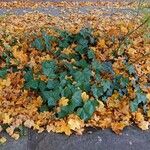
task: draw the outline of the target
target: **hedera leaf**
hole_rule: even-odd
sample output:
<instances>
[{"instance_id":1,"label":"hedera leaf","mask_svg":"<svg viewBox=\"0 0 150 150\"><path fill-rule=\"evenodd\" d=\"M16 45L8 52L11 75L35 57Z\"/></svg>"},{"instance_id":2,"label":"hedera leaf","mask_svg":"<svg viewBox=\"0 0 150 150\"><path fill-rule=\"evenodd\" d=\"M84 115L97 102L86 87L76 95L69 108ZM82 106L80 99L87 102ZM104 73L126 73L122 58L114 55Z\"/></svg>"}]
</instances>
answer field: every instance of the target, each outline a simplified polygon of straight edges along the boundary
<instances>
[{"instance_id":1,"label":"hedera leaf","mask_svg":"<svg viewBox=\"0 0 150 150\"><path fill-rule=\"evenodd\" d=\"M74 109L77 107L81 106L82 104L81 91L82 90L80 90L76 91L73 95L71 100L71 104L72 104Z\"/></svg>"},{"instance_id":2,"label":"hedera leaf","mask_svg":"<svg viewBox=\"0 0 150 150\"><path fill-rule=\"evenodd\" d=\"M59 81L57 80L48 80L47 87L49 89L54 89L58 87L59 83Z\"/></svg>"},{"instance_id":3,"label":"hedera leaf","mask_svg":"<svg viewBox=\"0 0 150 150\"><path fill-rule=\"evenodd\" d=\"M5 61L7 66L8 65L9 67L10 63L12 57L13 59L13 55L11 51L10 50L6 50L6 51L2 53L2 57Z\"/></svg>"},{"instance_id":4,"label":"hedera leaf","mask_svg":"<svg viewBox=\"0 0 150 150\"><path fill-rule=\"evenodd\" d=\"M74 77L76 82L81 83L89 81L91 77L91 70L88 68L84 68L84 70L82 71L77 71L73 74L73 78Z\"/></svg>"},{"instance_id":5,"label":"hedera leaf","mask_svg":"<svg viewBox=\"0 0 150 150\"><path fill-rule=\"evenodd\" d=\"M98 73L101 72L102 68L102 63L97 60L93 60L92 65L92 69Z\"/></svg>"},{"instance_id":6,"label":"hedera leaf","mask_svg":"<svg viewBox=\"0 0 150 150\"><path fill-rule=\"evenodd\" d=\"M5 67L1 69L0 70L0 78L5 78L5 77L7 73L7 68Z\"/></svg>"},{"instance_id":7,"label":"hedera leaf","mask_svg":"<svg viewBox=\"0 0 150 150\"><path fill-rule=\"evenodd\" d=\"M40 38L36 38L33 42L31 46L41 51L43 51L45 49L43 40Z\"/></svg>"},{"instance_id":8,"label":"hedera leaf","mask_svg":"<svg viewBox=\"0 0 150 150\"><path fill-rule=\"evenodd\" d=\"M131 64L130 64L126 66L127 71L131 74L135 74L136 72L136 71L133 65Z\"/></svg>"},{"instance_id":9,"label":"hedera leaf","mask_svg":"<svg viewBox=\"0 0 150 150\"><path fill-rule=\"evenodd\" d=\"M91 90L93 94L93 96L97 99L104 94L103 87L102 86L100 87L94 84L91 88Z\"/></svg>"},{"instance_id":10,"label":"hedera leaf","mask_svg":"<svg viewBox=\"0 0 150 150\"><path fill-rule=\"evenodd\" d=\"M88 58L90 59L94 59L95 57L94 51L92 50L88 50Z\"/></svg>"},{"instance_id":11,"label":"hedera leaf","mask_svg":"<svg viewBox=\"0 0 150 150\"><path fill-rule=\"evenodd\" d=\"M112 85L111 81L104 79L103 79L101 83L101 84L103 87L103 91L106 92L106 91L111 89Z\"/></svg>"},{"instance_id":12,"label":"hedera leaf","mask_svg":"<svg viewBox=\"0 0 150 150\"><path fill-rule=\"evenodd\" d=\"M75 64L77 66L83 68L83 69L88 67L89 63L88 65L87 61L82 59L82 60L77 61Z\"/></svg>"},{"instance_id":13,"label":"hedera leaf","mask_svg":"<svg viewBox=\"0 0 150 150\"><path fill-rule=\"evenodd\" d=\"M59 91L43 91L42 94L42 96L45 102L47 102L48 106L51 107L55 106L57 101L60 99L60 96L59 93L60 95Z\"/></svg>"},{"instance_id":14,"label":"hedera leaf","mask_svg":"<svg viewBox=\"0 0 150 150\"><path fill-rule=\"evenodd\" d=\"M142 104L140 103L145 104L147 100L146 94L140 89L136 91L136 97L130 104L131 111L133 112L137 111L139 104Z\"/></svg>"},{"instance_id":15,"label":"hedera leaf","mask_svg":"<svg viewBox=\"0 0 150 150\"><path fill-rule=\"evenodd\" d=\"M39 109L40 112L49 111L49 106L48 108L47 104L43 104L45 105L42 105Z\"/></svg>"},{"instance_id":16,"label":"hedera leaf","mask_svg":"<svg viewBox=\"0 0 150 150\"><path fill-rule=\"evenodd\" d=\"M55 73L57 68L56 63L55 61L44 61L42 64L42 66L43 74L49 77L50 78L55 78L56 76L56 74Z\"/></svg>"},{"instance_id":17,"label":"hedera leaf","mask_svg":"<svg viewBox=\"0 0 150 150\"><path fill-rule=\"evenodd\" d=\"M114 74L114 72L112 68L112 63L110 61L106 61L102 63L102 71L105 72L109 73Z\"/></svg>"},{"instance_id":18,"label":"hedera leaf","mask_svg":"<svg viewBox=\"0 0 150 150\"><path fill-rule=\"evenodd\" d=\"M61 107L60 113L59 111L57 115L58 115L58 118L63 118L69 114L73 112L74 108L73 109L72 105L69 105Z\"/></svg>"},{"instance_id":19,"label":"hedera leaf","mask_svg":"<svg viewBox=\"0 0 150 150\"><path fill-rule=\"evenodd\" d=\"M25 83L24 87L27 89L32 89L37 90L39 85L39 81L37 80L35 80L31 79L31 80L26 83Z\"/></svg>"},{"instance_id":20,"label":"hedera leaf","mask_svg":"<svg viewBox=\"0 0 150 150\"><path fill-rule=\"evenodd\" d=\"M84 48L88 47L88 40L84 39L85 38L81 38L78 40L78 44L84 47Z\"/></svg>"},{"instance_id":21,"label":"hedera leaf","mask_svg":"<svg viewBox=\"0 0 150 150\"><path fill-rule=\"evenodd\" d=\"M46 82L41 80L39 80L39 84L38 87L40 91L45 91L47 88Z\"/></svg>"},{"instance_id":22,"label":"hedera leaf","mask_svg":"<svg viewBox=\"0 0 150 150\"><path fill-rule=\"evenodd\" d=\"M46 50L49 51L51 48L51 43L50 42L52 38L51 36L44 34L43 35L43 36L45 43Z\"/></svg>"},{"instance_id":23,"label":"hedera leaf","mask_svg":"<svg viewBox=\"0 0 150 150\"><path fill-rule=\"evenodd\" d=\"M58 112L58 117L61 118L62 118L73 112L75 108L76 108L83 105L83 102L81 96L81 90L77 90L72 96L71 101L70 99L69 105L61 107L61 109L59 113Z\"/></svg>"},{"instance_id":24,"label":"hedera leaf","mask_svg":"<svg viewBox=\"0 0 150 150\"><path fill-rule=\"evenodd\" d=\"M84 54L85 50L85 46L81 45L77 45L75 49L75 51L79 53L80 55Z\"/></svg>"},{"instance_id":25,"label":"hedera leaf","mask_svg":"<svg viewBox=\"0 0 150 150\"><path fill-rule=\"evenodd\" d=\"M33 72L31 68L26 68L25 72L26 70L24 77L25 81L28 82L33 79Z\"/></svg>"},{"instance_id":26,"label":"hedera leaf","mask_svg":"<svg viewBox=\"0 0 150 150\"><path fill-rule=\"evenodd\" d=\"M80 107L77 111L77 115L83 120L86 121L91 118L93 114L95 111L96 107L98 104L99 103L95 100L88 100L88 102L87 100L81 109Z\"/></svg>"},{"instance_id":27,"label":"hedera leaf","mask_svg":"<svg viewBox=\"0 0 150 150\"><path fill-rule=\"evenodd\" d=\"M129 83L129 79L126 77L122 77L120 83L121 86L123 87L127 87L127 86Z\"/></svg>"},{"instance_id":28,"label":"hedera leaf","mask_svg":"<svg viewBox=\"0 0 150 150\"><path fill-rule=\"evenodd\" d=\"M28 89L38 90L39 82L39 80L34 80L33 73L31 68L27 68L26 71L25 75L24 76L25 82L24 86L27 90Z\"/></svg>"}]
</instances>

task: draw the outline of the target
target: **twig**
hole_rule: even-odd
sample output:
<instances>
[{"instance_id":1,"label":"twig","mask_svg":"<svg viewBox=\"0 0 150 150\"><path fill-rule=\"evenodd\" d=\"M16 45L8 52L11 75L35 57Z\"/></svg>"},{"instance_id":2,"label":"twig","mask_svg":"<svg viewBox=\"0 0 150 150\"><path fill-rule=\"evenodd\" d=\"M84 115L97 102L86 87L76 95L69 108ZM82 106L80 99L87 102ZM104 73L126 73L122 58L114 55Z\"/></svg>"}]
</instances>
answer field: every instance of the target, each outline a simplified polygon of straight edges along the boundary
<instances>
[{"instance_id":1,"label":"twig","mask_svg":"<svg viewBox=\"0 0 150 150\"><path fill-rule=\"evenodd\" d=\"M120 43L119 46L116 51L118 51L122 45L123 45L125 40L132 34L137 30L148 22L150 18L150 15L145 21L136 28L130 32L129 32L125 35L123 39Z\"/></svg>"}]
</instances>

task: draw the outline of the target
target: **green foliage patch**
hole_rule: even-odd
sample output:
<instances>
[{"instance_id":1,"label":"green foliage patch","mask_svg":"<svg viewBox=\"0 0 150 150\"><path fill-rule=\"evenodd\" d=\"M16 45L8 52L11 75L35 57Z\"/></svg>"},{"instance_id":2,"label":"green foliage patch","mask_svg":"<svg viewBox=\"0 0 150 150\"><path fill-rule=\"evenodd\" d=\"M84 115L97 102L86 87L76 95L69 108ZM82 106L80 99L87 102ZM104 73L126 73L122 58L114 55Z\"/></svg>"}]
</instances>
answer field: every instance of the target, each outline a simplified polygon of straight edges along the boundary
<instances>
[{"instance_id":1,"label":"green foliage patch","mask_svg":"<svg viewBox=\"0 0 150 150\"><path fill-rule=\"evenodd\" d=\"M128 95L128 89L129 84L136 85L130 81L128 77L125 77L121 74L116 74L114 71L112 66L113 62L111 61L106 61L102 62L96 59L95 55L91 47L97 44L97 39L92 35L92 30L87 28L82 28L78 34L72 34L65 31L58 30L60 35L58 38L45 34L40 38L36 38L31 45L35 48L40 51L51 51L51 42L54 41L58 44L58 52L52 52L55 57L57 54L57 59L42 62L41 66L42 66L41 74L45 75L48 79L47 82L40 80L33 72L31 68L26 68L24 77L25 81L25 87L26 89L35 91L42 97L43 101L43 105L39 110L43 112L48 110L53 109L58 106L58 101L61 97L65 97L69 99L69 102L67 106L62 106L59 112L55 114L60 118L64 117L71 113L75 113L82 119L86 121L90 119L95 110L99 100L106 102L108 97L112 96L112 95L116 90L121 96ZM136 111L141 103L146 104L146 98L144 93L141 89L136 92L136 97L131 103L131 111ZM136 78L136 72L133 65L132 65L127 62L125 62L127 72ZM74 49L74 52L71 54L66 54L62 53L63 49L74 43L77 45ZM81 96L82 92L87 92L91 98L85 102L83 100ZM105 75L106 73L108 77L106 79ZM71 60L74 59L74 61Z\"/></svg>"}]
</instances>

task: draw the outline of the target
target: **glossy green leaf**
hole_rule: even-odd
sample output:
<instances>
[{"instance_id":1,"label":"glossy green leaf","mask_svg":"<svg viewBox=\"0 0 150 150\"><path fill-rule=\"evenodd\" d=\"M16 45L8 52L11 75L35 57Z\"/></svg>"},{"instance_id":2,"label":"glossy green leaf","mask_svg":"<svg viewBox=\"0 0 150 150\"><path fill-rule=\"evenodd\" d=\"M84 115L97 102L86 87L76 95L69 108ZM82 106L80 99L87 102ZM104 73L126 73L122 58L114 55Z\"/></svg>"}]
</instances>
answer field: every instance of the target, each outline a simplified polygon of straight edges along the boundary
<instances>
[{"instance_id":1,"label":"glossy green leaf","mask_svg":"<svg viewBox=\"0 0 150 150\"><path fill-rule=\"evenodd\" d=\"M98 104L99 103L95 100L88 100L88 102L87 100L81 109L80 107L77 111L77 115L83 120L86 121L90 119L95 111L96 107Z\"/></svg>"},{"instance_id":2,"label":"glossy green leaf","mask_svg":"<svg viewBox=\"0 0 150 150\"><path fill-rule=\"evenodd\" d=\"M6 67L1 69L0 70L0 78L5 78L5 77L7 74L7 68Z\"/></svg>"}]
</instances>

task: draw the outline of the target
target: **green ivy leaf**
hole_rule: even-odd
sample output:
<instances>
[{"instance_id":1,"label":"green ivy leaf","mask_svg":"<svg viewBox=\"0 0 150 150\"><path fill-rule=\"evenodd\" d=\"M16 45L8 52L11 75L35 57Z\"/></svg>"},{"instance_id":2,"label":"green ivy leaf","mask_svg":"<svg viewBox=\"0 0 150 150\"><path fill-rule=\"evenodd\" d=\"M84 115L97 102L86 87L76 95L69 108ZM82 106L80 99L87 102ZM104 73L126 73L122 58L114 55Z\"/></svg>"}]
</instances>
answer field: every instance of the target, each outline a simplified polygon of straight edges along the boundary
<instances>
[{"instance_id":1,"label":"green ivy leaf","mask_svg":"<svg viewBox=\"0 0 150 150\"><path fill-rule=\"evenodd\" d=\"M37 90L39 85L39 81L38 80L34 80L32 78L29 82L25 83L24 87L27 89L32 89Z\"/></svg>"},{"instance_id":2,"label":"green ivy leaf","mask_svg":"<svg viewBox=\"0 0 150 150\"><path fill-rule=\"evenodd\" d=\"M58 112L58 117L61 118L62 118L73 112L75 108L76 108L83 105L83 102L81 96L81 90L76 91L74 94L73 94L71 99L69 103L69 105L61 107L61 109L59 113Z\"/></svg>"},{"instance_id":3,"label":"green ivy leaf","mask_svg":"<svg viewBox=\"0 0 150 150\"><path fill-rule=\"evenodd\" d=\"M57 101L61 98L60 97L59 93L60 95L59 91L43 91L42 94L42 98L43 98L46 103L47 101L48 106L51 107L55 106Z\"/></svg>"},{"instance_id":4,"label":"green ivy leaf","mask_svg":"<svg viewBox=\"0 0 150 150\"><path fill-rule=\"evenodd\" d=\"M49 77L50 78L55 78L56 76L55 71L56 73L57 68L56 63L55 61L46 61L42 63L42 66L43 74Z\"/></svg>"},{"instance_id":5,"label":"green ivy leaf","mask_svg":"<svg viewBox=\"0 0 150 150\"><path fill-rule=\"evenodd\" d=\"M133 112L137 111L139 104L142 104L140 103L145 104L147 100L146 94L142 92L144 91L140 90L142 89L136 91L136 97L130 104L130 108L132 112Z\"/></svg>"},{"instance_id":6,"label":"green ivy leaf","mask_svg":"<svg viewBox=\"0 0 150 150\"><path fill-rule=\"evenodd\" d=\"M36 38L31 45L33 47L41 51L43 51L45 48L43 40L40 38Z\"/></svg>"},{"instance_id":7,"label":"green ivy leaf","mask_svg":"<svg viewBox=\"0 0 150 150\"><path fill-rule=\"evenodd\" d=\"M74 109L72 105L69 105L61 107L60 113L59 111L57 115L58 115L58 118L63 118L69 114L73 112Z\"/></svg>"},{"instance_id":8,"label":"green ivy leaf","mask_svg":"<svg viewBox=\"0 0 150 150\"><path fill-rule=\"evenodd\" d=\"M104 79L103 79L101 83L101 84L103 87L103 91L106 92L106 91L111 89L112 85L111 81Z\"/></svg>"},{"instance_id":9,"label":"green ivy leaf","mask_svg":"<svg viewBox=\"0 0 150 150\"><path fill-rule=\"evenodd\" d=\"M102 63L102 71L105 72L109 73L114 74L113 68L112 67L112 63L110 61L106 62L108 61Z\"/></svg>"},{"instance_id":10,"label":"green ivy leaf","mask_svg":"<svg viewBox=\"0 0 150 150\"><path fill-rule=\"evenodd\" d=\"M81 45L77 45L75 49L75 51L79 53L81 55L85 53L85 46Z\"/></svg>"},{"instance_id":11,"label":"green ivy leaf","mask_svg":"<svg viewBox=\"0 0 150 150\"><path fill-rule=\"evenodd\" d=\"M94 84L91 88L91 90L93 94L93 96L97 99L104 94L103 87L102 86L100 87Z\"/></svg>"},{"instance_id":12,"label":"green ivy leaf","mask_svg":"<svg viewBox=\"0 0 150 150\"><path fill-rule=\"evenodd\" d=\"M33 72L31 68L26 68L25 71L26 71L24 77L25 81L28 82L33 79Z\"/></svg>"},{"instance_id":13,"label":"green ivy leaf","mask_svg":"<svg viewBox=\"0 0 150 150\"><path fill-rule=\"evenodd\" d=\"M83 120L86 121L90 119L95 111L96 107L98 104L99 103L95 100L88 100L88 102L87 100L81 109L80 107L77 111L77 115Z\"/></svg>"},{"instance_id":14,"label":"green ivy leaf","mask_svg":"<svg viewBox=\"0 0 150 150\"><path fill-rule=\"evenodd\" d=\"M136 72L136 71L133 65L131 64L130 64L126 66L126 68L130 75L133 74L137 73Z\"/></svg>"},{"instance_id":15,"label":"green ivy leaf","mask_svg":"<svg viewBox=\"0 0 150 150\"><path fill-rule=\"evenodd\" d=\"M83 68L83 69L88 67L89 64L88 64L86 60L81 59L81 60L78 61L74 64L77 66Z\"/></svg>"},{"instance_id":16,"label":"green ivy leaf","mask_svg":"<svg viewBox=\"0 0 150 150\"><path fill-rule=\"evenodd\" d=\"M102 68L102 63L96 60L93 60L92 65L92 69L98 73L101 72Z\"/></svg>"},{"instance_id":17,"label":"green ivy leaf","mask_svg":"<svg viewBox=\"0 0 150 150\"><path fill-rule=\"evenodd\" d=\"M48 108L47 104L45 104L43 105L39 108L40 113L41 112L49 111L49 106Z\"/></svg>"},{"instance_id":18,"label":"green ivy leaf","mask_svg":"<svg viewBox=\"0 0 150 150\"><path fill-rule=\"evenodd\" d=\"M54 89L58 88L59 82L58 80L48 80L47 87L49 89Z\"/></svg>"},{"instance_id":19,"label":"green ivy leaf","mask_svg":"<svg viewBox=\"0 0 150 150\"><path fill-rule=\"evenodd\" d=\"M1 69L0 70L0 78L5 78L5 77L7 73L7 68L5 67Z\"/></svg>"},{"instance_id":20,"label":"green ivy leaf","mask_svg":"<svg viewBox=\"0 0 150 150\"><path fill-rule=\"evenodd\" d=\"M47 51L51 50L51 45L50 41L52 40L52 37L48 35L44 34L43 33L43 37L45 42L45 46Z\"/></svg>"},{"instance_id":21,"label":"green ivy leaf","mask_svg":"<svg viewBox=\"0 0 150 150\"><path fill-rule=\"evenodd\" d=\"M38 87L40 91L45 91L47 88L46 82L41 80L39 80L39 84Z\"/></svg>"},{"instance_id":22,"label":"green ivy leaf","mask_svg":"<svg viewBox=\"0 0 150 150\"><path fill-rule=\"evenodd\" d=\"M88 50L88 58L90 59L94 59L95 57L94 51L92 50Z\"/></svg>"},{"instance_id":23,"label":"green ivy leaf","mask_svg":"<svg viewBox=\"0 0 150 150\"><path fill-rule=\"evenodd\" d=\"M74 109L77 107L81 106L82 104L81 91L82 90L80 90L76 91L73 95L71 100L71 104L72 104Z\"/></svg>"}]
</instances>

